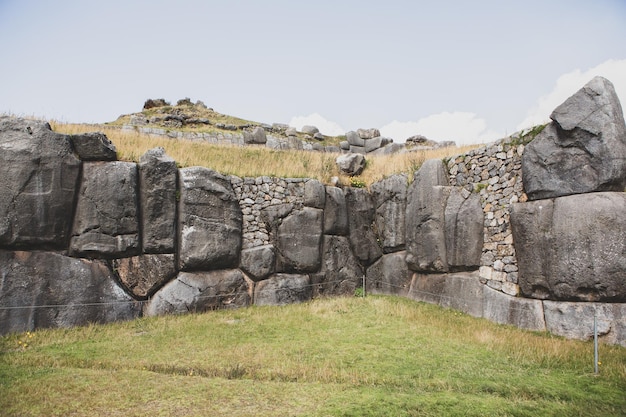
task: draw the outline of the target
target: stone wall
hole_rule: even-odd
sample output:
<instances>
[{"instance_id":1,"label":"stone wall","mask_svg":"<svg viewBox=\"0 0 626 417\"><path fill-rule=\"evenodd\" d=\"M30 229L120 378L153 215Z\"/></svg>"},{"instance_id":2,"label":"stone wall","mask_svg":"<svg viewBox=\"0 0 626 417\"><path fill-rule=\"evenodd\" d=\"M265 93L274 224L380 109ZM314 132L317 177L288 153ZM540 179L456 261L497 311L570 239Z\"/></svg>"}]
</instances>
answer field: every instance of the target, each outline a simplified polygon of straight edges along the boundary
<instances>
[{"instance_id":1,"label":"stone wall","mask_svg":"<svg viewBox=\"0 0 626 417\"><path fill-rule=\"evenodd\" d=\"M626 141L626 127L614 132L617 121L610 121L610 132L600 125L585 130L595 132L593 150L604 149L597 136L611 141L610 154L593 157L608 160L609 173L580 194L563 196L534 192L530 202L523 183L526 153L548 138L553 141L554 127L508 139L444 161L428 160L409 183L406 175L395 175L364 188L326 186L313 179L226 176L204 167L181 168L159 148L147 152L137 164L117 160L114 146L101 134L67 136L52 132L45 122L1 117L0 121L1 173L3 188L0 204L0 333L130 319L141 316L242 307L252 304L280 304L305 301L320 296L351 295L366 282L365 293L393 294L438 304L501 323L578 338L589 338L595 312L605 341L626 345L626 192L626 157L616 152Z\"/></svg>"}]
</instances>

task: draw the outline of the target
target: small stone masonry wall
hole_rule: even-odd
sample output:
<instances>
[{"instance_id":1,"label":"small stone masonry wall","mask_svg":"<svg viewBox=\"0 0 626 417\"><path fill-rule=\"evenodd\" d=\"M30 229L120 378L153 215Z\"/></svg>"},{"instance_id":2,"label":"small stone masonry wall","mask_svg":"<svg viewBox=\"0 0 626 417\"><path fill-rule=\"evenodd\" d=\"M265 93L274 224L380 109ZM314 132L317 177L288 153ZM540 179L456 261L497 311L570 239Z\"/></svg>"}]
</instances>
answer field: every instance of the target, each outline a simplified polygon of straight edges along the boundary
<instances>
[{"instance_id":1,"label":"small stone masonry wall","mask_svg":"<svg viewBox=\"0 0 626 417\"><path fill-rule=\"evenodd\" d=\"M602 99L611 93L608 83L597 81L581 94L583 105L567 103L567 109L582 108L581 126L557 111L544 131L502 141L447 160L427 160L409 183L405 175L395 175L364 188L326 186L314 179L238 178L200 167L179 168L160 148L150 150L136 163L118 161L114 146L100 133L70 136L53 133L47 123L0 116L0 333L130 319L142 316L242 307L252 304L281 304L306 301L319 296L353 295L365 280L367 293L393 294L450 307L500 323L577 338L591 337L594 311L598 315L599 331L607 342L626 345L626 131L618 102L608 106ZM534 164L547 164L550 176L562 169L562 175L547 180L536 177ZM588 127L589 113L611 119ZM563 142L564 151L549 147ZM595 112L595 101L600 100L601 112ZM527 187L521 178L533 178ZM575 184L563 183L571 176Z\"/></svg>"}]
</instances>

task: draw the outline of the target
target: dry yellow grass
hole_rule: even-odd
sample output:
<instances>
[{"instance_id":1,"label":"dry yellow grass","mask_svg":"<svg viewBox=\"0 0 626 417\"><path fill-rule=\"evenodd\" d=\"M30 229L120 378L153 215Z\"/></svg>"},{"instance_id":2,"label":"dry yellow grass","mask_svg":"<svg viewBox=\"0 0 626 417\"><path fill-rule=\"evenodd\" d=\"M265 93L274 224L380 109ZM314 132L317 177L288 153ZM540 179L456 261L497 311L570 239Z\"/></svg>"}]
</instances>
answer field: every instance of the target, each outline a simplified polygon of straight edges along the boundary
<instances>
[{"instance_id":1,"label":"dry yellow grass","mask_svg":"<svg viewBox=\"0 0 626 417\"><path fill-rule=\"evenodd\" d=\"M147 150L157 147L163 147L168 155L175 159L181 167L202 166L210 168L224 174L242 177L256 177L265 175L279 177L314 178L326 184L330 183L332 177L339 177L342 184L350 184L352 179L340 173L335 163L338 154L306 151L284 151L272 150L262 146L225 146L196 141L158 137L131 131L125 131L113 126L74 124L51 122L53 129L59 133L72 134L101 131L115 144L120 160L137 161ZM379 156L368 156L367 166L362 175L354 178L353 182L368 185L393 174L404 173L410 178L426 159L439 159L461 154L477 147L479 145L463 146Z\"/></svg>"}]
</instances>

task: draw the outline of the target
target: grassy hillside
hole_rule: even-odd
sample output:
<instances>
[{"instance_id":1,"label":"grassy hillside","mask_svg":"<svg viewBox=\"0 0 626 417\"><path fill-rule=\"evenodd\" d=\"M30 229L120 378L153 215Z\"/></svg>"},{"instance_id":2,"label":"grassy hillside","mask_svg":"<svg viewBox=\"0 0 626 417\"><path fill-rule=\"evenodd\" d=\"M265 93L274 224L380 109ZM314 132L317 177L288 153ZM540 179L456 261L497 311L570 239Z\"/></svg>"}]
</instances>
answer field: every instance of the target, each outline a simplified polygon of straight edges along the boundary
<instances>
[{"instance_id":1,"label":"grassy hillside","mask_svg":"<svg viewBox=\"0 0 626 417\"><path fill-rule=\"evenodd\" d=\"M103 132L115 144L120 159L130 161L138 161L141 155L149 149L160 146L183 167L190 166L205 166L222 173L245 177L255 177L264 175L280 177L314 178L328 184L333 176L341 177L343 184L350 184L350 179L340 173L334 161L339 154L304 151L282 151L272 150L264 146L232 146L214 145L203 142L155 137L132 131L122 131L119 126L52 123L53 130L62 133L73 134L97 131ZM398 173L406 173L410 178L426 159L443 158L462 153L478 146L473 146L443 148L430 151L423 151L373 157L369 155L367 167L361 176L352 180L356 183L364 183L368 185L387 176Z\"/></svg>"},{"instance_id":2,"label":"grassy hillside","mask_svg":"<svg viewBox=\"0 0 626 417\"><path fill-rule=\"evenodd\" d=\"M593 344L503 326L434 306L399 298L374 296L365 298L322 299L303 304L280 307L259 307L188 315L140 319L135 321L61 330L46 330L0 337L0 414L7 416L275 416L622 416L626 414L626 348L600 345L600 375L593 375Z\"/></svg>"}]
</instances>

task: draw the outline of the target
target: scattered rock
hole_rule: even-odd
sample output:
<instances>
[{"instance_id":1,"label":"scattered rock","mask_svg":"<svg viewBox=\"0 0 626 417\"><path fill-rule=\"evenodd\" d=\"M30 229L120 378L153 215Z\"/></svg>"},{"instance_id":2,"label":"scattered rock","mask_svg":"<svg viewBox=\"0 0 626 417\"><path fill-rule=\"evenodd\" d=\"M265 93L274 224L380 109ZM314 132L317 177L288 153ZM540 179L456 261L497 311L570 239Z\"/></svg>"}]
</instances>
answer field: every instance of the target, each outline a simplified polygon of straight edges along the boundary
<instances>
[{"instance_id":1,"label":"scattered rock","mask_svg":"<svg viewBox=\"0 0 626 417\"><path fill-rule=\"evenodd\" d=\"M336 162L339 169L344 173L350 176L355 176L361 174L366 164L366 158L361 154L352 153L348 154L343 154L336 158Z\"/></svg>"},{"instance_id":2,"label":"scattered rock","mask_svg":"<svg viewBox=\"0 0 626 417\"><path fill-rule=\"evenodd\" d=\"M306 125L301 128L301 132L307 134L312 135L316 135L314 134L319 133L319 129L317 127L313 126Z\"/></svg>"}]
</instances>

